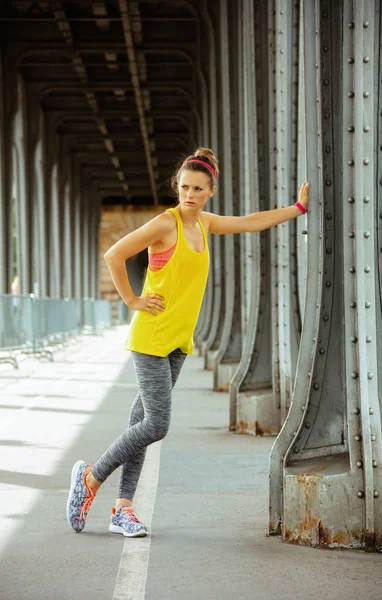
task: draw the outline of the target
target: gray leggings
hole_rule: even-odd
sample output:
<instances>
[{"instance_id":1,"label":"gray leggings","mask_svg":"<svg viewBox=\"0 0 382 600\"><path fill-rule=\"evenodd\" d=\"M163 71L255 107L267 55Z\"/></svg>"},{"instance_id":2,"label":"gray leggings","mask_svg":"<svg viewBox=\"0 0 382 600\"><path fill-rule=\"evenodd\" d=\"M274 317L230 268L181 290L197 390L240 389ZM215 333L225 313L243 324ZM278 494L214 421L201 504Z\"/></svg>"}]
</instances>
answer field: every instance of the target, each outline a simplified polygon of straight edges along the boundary
<instances>
[{"instance_id":1,"label":"gray leggings","mask_svg":"<svg viewBox=\"0 0 382 600\"><path fill-rule=\"evenodd\" d=\"M131 408L128 429L118 437L115 441L92 467L92 473L99 482L103 483L115 469L122 465L121 474L117 497L133 500L143 465L148 445L165 437L169 429L170 424L172 391L187 355L177 348L166 357L161 357L135 352L131 352L132 356L139 390Z\"/></svg>"}]
</instances>

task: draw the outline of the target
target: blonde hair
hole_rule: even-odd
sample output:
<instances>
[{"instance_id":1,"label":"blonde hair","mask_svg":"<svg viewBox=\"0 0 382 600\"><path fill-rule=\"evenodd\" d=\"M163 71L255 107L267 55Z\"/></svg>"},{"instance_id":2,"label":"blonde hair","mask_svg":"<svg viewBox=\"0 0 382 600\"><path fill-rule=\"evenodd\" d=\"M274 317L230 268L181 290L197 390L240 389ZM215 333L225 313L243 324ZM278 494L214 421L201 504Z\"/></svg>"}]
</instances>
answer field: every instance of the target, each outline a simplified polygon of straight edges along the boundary
<instances>
[{"instance_id":1,"label":"blonde hair","mask_svg":"<svg viewBox=\"0 0 382 600\"><path fill-rule=\"evenodd\" d=\"M219 174L218 161L213 151L210 149L202 147L198 147L194 154L186 158L181 162L171 180L171 186L176 195L178 195L178 186L181 172L185 169L192 171L197 171L202 172L208 176L210 181L210 188L213 189L216 184L216 180ZM210 169L211 168L216 172L216 179ZM191 162L196 159L199 162ZM201 163L204 163L210 167L205 166Z\"/></svg>"}]
</instances>

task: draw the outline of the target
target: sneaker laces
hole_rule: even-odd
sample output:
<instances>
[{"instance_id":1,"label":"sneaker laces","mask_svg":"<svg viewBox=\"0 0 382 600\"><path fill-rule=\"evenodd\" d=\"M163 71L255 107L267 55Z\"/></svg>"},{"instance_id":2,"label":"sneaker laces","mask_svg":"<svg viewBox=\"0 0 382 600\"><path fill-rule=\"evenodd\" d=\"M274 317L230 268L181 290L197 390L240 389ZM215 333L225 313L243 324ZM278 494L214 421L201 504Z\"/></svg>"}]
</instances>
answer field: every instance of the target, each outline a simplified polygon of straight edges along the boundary
<instances>
[{"instance_id":1,"label":"sneaker laces","mask_svg":"<svg viewBox=\"0 0 382 600\"><path fill-rule=\"evenodd\" d=\"M87 491L88 495L84 503L80 513L79 520L83 519L85 521L87 520L88 512L93 501L96 495L87 484L86 481L86 474L84 477L84 484Z\"/></svg>"},{"instance_id":2,"label":"sneaker laces","mask_svg":"<svg viewBox=\"0 0 382 600\"><path fill-rule=\"evenodd\" d=\"M132 508L126 507L122 507L121 510L123 513L128 515L130 521L131 520L136 522L140 522L139 521Z\"/></svg>"}]
</instances>

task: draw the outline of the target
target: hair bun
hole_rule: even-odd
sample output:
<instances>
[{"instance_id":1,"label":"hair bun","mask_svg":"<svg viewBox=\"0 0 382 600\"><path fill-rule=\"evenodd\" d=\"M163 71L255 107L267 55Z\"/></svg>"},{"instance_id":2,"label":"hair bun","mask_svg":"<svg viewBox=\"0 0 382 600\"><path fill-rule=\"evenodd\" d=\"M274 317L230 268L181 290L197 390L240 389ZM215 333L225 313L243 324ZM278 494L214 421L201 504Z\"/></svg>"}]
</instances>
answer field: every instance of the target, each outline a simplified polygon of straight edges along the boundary
<instances>
[{"instance_id":1,"label":"hair bun","mask_svg":"<svg viewBox=\"0 0 382 600\"><path fill-rule=\"evenodd\" d=\"M194 154L194 158L205 159L208 164L213 167L217 174L218 176L219 172L218 165L218 161L214 153L211 149L202 147L198 147Z\"/></svg>"}]
</instances>

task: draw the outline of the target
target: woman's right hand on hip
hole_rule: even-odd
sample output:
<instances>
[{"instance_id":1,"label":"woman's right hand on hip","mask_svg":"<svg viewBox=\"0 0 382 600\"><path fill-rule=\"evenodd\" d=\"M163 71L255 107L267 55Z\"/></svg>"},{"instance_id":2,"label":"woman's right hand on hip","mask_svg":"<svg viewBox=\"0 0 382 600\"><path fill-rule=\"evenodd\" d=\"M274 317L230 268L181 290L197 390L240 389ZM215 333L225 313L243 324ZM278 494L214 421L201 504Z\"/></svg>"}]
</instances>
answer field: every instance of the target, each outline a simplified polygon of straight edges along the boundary
<instances>
[{"instance_id":1,"label":"woman's right hand on hip","mask_svg":"<svg viewBox=\"0 0 382 600\"><path fill-rule=\"evenodd\" d=\"M162 296L155 294L149 294L151 295L142 296L134 298L129 304L129 307L134 310L138 310L147 311L157 317L158 311L161 312L165 309L165 305L163 303L164 299Z\"/></svg>"}]
</instances>

